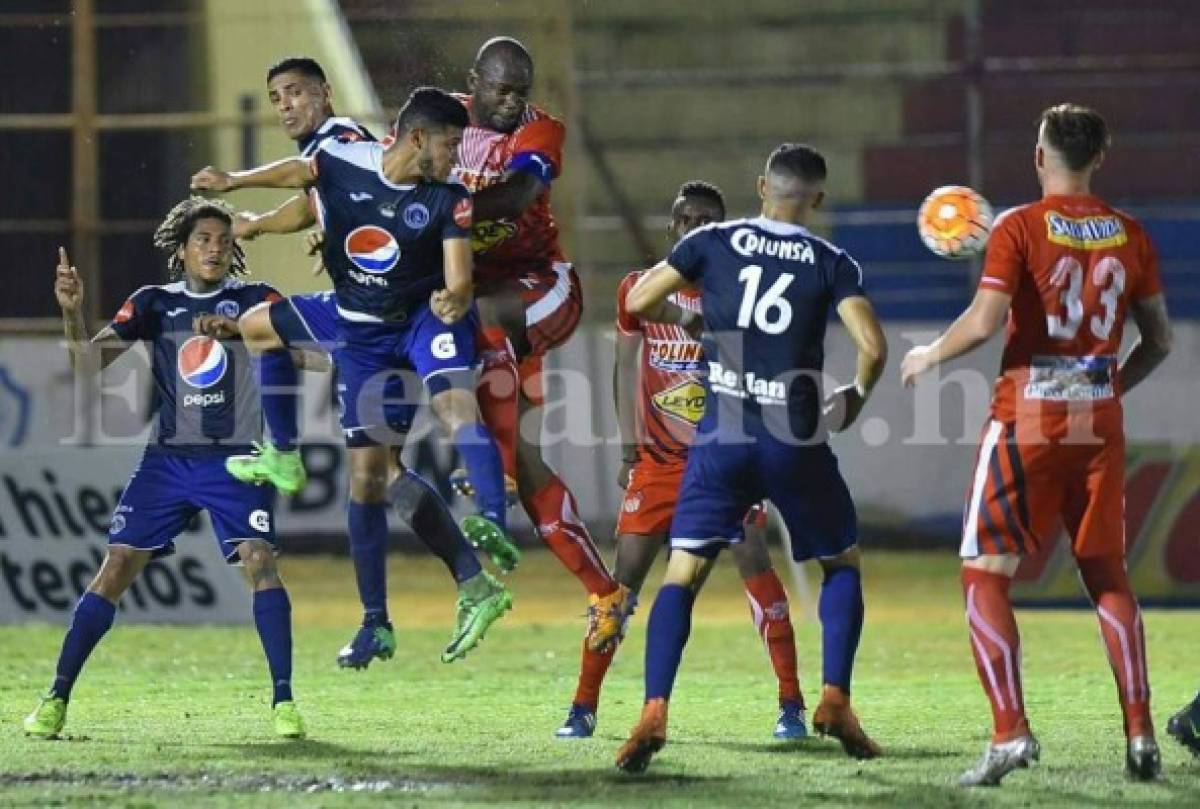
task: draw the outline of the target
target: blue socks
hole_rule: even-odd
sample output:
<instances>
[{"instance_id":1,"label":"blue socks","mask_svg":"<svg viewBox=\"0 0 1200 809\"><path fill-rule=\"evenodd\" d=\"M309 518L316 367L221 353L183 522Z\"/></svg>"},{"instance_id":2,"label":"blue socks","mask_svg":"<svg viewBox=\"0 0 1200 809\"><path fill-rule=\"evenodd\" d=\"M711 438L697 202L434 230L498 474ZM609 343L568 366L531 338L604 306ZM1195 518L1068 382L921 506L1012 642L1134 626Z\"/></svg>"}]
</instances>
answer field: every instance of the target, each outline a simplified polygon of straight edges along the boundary
<instances>
[{"instance_id":1,"label":"blue socks","mask_svg":"<svg viewBox=\"0 0 1200 809\"><path fill-rule=\"evenodd\" d=\"M499 448L487 427L479 422L461 426L454 434L453 439L466 467L470 481L475 491L476 504L480 514L506 530L506 501L503 464Z\"/></svg>"},{"instance_id":2,"label":"blue socks","mask_svg":"<svg viewBox=\"0 0 1200 809\"><path fill-rule=\"evenodd\" d=\"M682 654L690 633L694 595L689 588L680 585L668 584L659 590L651 610L648 622L645 661L645 697L647 701L656 698L669 699L681 660Z\"/></svg>"},{"instance_id":3,"label":"blue socks","mask_svg":"<svg viewBox=\"0 0 1200 809\"><path fill-rule=\"evenodd\" d=\"M361 504L350 499L347 505L350 546L360 598L363 605L365 622L387 623L386 557L388 532L385 504L380 503Z\"/></svg>"},{"instance_id":4,"label":"blue socks","mask_svg":"<svg viewBox=\"0 0 1200 809\"><path fill-rule=\"evenodd\" d=\"M64 638L56 670L56 677L50 690L53 695L64 700L69 700L72 687L88 657L100 640L113 624L115 619L116 605L94 592L89 591L84 594L77 603L72 621Z\"/></svg>"},{"instance_id":5,"label":"blue socks","mask_svg":"<svg viewBox=\"0 0 1200 809\"><path fill-rule=\"evenodd\" d=\"M840 567L826 572L819 598L819 615L822 626L823 684L836 686L849 693L853 666L864 620L864 606L862 594L860 573L856 568Z\"/></svg>"},{"instance_id":6,"label":"blue socks","mask_svg":"<svg viewBox=\"0 0 1200 809\"><path fill-rule=\"evenodd\" d=\"M283 701L291 701L292 652L291 607L286 590L280 587L253 592L253 611L255 623L267 660L273 683L273 705Z\"/></svg>"},{"instance_id":7,"label":"blue socks","mask_svg":"<svg viewBox=\"0 0 1200 809\"><path fill-rule=\"evenodd\" d=\"M269 431L272 443L279 451L290 451L295 449L295 443L298 436L298 404L297 399L298 373L288 349L276 349L262 353L257 361L262 409Z\"/></svg>"},{"instance_id":8,"label":"blue socks","mask_svg":"<svg viewBox=\"0 0 1200 809\"><path fill-rule=\"evenodd\" d=\"M456 582L460 583L476 576L482 569L473 549L466 540L450 513L444 500L430 483L413 471L408 470L389 487L388 495L398 515L405 521L416 536L436 555L444 562Z\"/></svg>"}]
</instances>

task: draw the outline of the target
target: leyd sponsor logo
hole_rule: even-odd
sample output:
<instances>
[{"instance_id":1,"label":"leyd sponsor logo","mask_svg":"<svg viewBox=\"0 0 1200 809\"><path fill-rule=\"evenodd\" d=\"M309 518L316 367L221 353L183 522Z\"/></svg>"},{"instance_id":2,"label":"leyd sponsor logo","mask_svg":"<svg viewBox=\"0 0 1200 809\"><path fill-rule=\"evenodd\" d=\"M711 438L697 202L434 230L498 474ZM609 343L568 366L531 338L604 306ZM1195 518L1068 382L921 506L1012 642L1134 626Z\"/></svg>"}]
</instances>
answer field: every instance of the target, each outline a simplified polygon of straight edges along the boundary
<instances>
[{"instance_id":1,"label":"leyd sponsor logo","mask_svg":"<svg viewBox=\"0 0 1200 809\"><path fill-rule=\"evenodd\" d=\"M655 408L666 415L683 421L690 425L696 425L704 415L706 402L706 392L704 387L696 382L689 380L655 394L652 398Z\"/></svg>"},{"instance_id":2,"label":"leyd sponsor logo","mask_svg":"<svg viewBox=\"0 0 1200 809\"><path fill-rule=\"evenodd\" d=\"M762 256L815 264L815 254L810 242L803 240L794 240L774 238L767 236L752 228L745 227L736 229L731 240L731 245L736 252L747 258Z\"/></svg>"},{"instance_id":3,"label":"leyd sponsor logo","mask_svg":"<svg viewBox=\"0 0 1200 809\"><path fill-rule=\"evenodd\" d=\"M1091 250L1122 245L1127 242L1127 236L1121 219L1116 215L1093 216L1078 218L1067 217L1056 211L1049 211L1044 215L1047 226L1047 237L1050 242L1078 249Z\"/></svg>"}]
</instances>

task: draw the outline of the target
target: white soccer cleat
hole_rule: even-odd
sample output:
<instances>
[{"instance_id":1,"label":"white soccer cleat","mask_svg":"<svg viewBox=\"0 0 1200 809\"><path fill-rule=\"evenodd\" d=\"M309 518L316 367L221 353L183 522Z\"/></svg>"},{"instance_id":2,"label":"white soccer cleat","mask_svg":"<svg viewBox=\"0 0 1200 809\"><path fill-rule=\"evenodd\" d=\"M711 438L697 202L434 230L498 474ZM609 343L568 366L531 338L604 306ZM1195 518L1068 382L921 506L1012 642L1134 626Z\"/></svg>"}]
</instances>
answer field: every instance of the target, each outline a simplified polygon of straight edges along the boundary
<instances>
[{"instance_id":1,"label":"white soccer cleat","mask_svg":"<svg viewBox=\"0 0 1200 809\"><path fill-rule=\"evenodd\" d=\"M981 760L972 768L963 773L958 782L962 787L989 786L997 786L1006 775L1019 768L1028 768L1040 759L1040 745L1032 735L1028 734L1008 742L997 744L989 744Z\"/></svg>"}]
</instances>

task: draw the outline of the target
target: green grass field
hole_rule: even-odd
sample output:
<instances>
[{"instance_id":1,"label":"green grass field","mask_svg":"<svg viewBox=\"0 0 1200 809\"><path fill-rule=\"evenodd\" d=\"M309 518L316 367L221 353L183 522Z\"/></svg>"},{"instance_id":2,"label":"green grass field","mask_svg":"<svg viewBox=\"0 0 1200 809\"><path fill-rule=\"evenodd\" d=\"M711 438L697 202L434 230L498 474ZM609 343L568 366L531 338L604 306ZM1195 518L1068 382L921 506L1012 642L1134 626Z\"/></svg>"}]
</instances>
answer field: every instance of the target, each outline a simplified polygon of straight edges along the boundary
<instances>
[{"instance_id":1,"label":"green grass field","mask_svg":"<svg viewBox=\"0 0 1200 809\"><path fill-rule=\"evenodd\" d=\"M583 622L583 593L547 553L533 553L513 579L517 607L465 661L443 666L437 656L451 629L452 594L443 570L428 558L394 557L390 603L401 634L398 658L361 672L338 671L332 660L357 623L348 561L286 558L283 567L295 604L297 664L294 682L311 738L289 743L271 738L266 668L253 628L116 627L94 655L75 692L64 740L26 741L18 725L49 681L63 629L56 626L0 627L0 806L257 806L451 805L612 804L690 806L846 805L905 806L1200 806L1200 765L1164 736L1165 781L1150 785L1133 785L1122 778L1122 739L1114 689L1091 612L1022 612L1028 709L1044 749L1041 767L1012 775L999 790L967 793L952 785L957 773L976 759L987 739L989 713L968 653L954 559L948 554L870 554L865 567L868 617L856 672L855 699L865 726L885 749L885 758L865 763L848 760L831 739L779 744L769 735L775 718L774 677L754 631L732 564L723 563L701 599L672 706L671 740L644 777L628 777L613 769L613 754L639 712L646 598L607 684L595 739L557 742L552 736L573 694ZM1149 611L1146 621L1157 724L1192 695L1200 677L1200 614ZM819 627L793 604L805 690L815 703L819 682Z\"/></svg>"}]
</instances>

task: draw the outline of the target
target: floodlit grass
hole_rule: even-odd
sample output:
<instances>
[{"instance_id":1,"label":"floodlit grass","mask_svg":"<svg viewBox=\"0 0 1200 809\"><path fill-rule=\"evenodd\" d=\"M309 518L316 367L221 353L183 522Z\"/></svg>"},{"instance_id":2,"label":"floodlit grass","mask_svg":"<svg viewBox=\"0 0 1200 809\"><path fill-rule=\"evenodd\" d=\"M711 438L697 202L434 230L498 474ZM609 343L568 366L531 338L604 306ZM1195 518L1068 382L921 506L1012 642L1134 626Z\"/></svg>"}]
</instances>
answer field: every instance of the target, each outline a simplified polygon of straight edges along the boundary
<instances>
[{"instance_id":1,"label":"floodlit grass","mask_svg":"<svg viewBox=\"0 0 1200 809\"><path fill-rule=\"evenodd\" d=\"M62 627L0 627L0 804L7 806L83 806L98 800L121 806L303 806L501 804L966 806L1200 806L1200 766L1164 736L1165 782L1134 785L1123 779L1121 725L1114 690L1092 613L1022 612L1028 709L1044 749L1041 767L1012 775L999 790L963 792L952 783L986 743L989 714L968 653L954 559L949 554L876 554L866 558L867 622L856 672L855 698L865 727L883 745L886 757L866 764L847 759L830 739L780 745L772 739L775 685L731 565L723 563L701 598L672 707L670 742L643 777L628 777L613 769L613 754L637 716L648 594L606 685L596 738L560 742L551 737L572 698L582 630L583 592L546 553L532 553L513 579L517 607L465 661L443 666L437 656L450 631L453 596L445 571L428 558L394 557L390 604L401 635L398 657L362 672L338 671L333 657L355 628L357 612L348 561L292 558L283 562L297 620L295 689L311 733L305 742L279 742L270 736L268 676L253 627L189 628L120 626L101 645L76 688L64 740L46 742L23 739L19 724L51 677ZM1196 651L1200 617L1196 613L1149 611L1146 620L1157 723L1191 696L1200 677ZM815 704L819 675L819 630L808 609L793 604L805 691Z\"/></svg>"}]
</instances>

